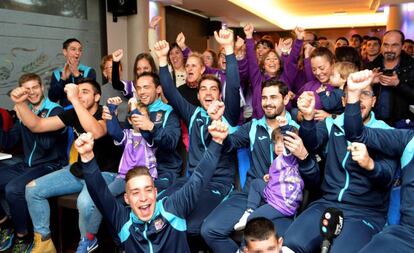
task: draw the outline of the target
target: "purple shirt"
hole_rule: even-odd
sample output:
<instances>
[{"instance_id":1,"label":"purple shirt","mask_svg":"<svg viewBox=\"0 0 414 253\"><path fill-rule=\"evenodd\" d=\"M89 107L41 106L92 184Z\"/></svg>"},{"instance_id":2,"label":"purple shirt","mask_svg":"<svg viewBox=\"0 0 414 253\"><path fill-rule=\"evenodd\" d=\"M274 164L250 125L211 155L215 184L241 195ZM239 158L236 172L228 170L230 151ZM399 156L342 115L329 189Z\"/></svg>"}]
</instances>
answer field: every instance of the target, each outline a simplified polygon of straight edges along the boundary
<instances>
[{"instance_id":1,"label":"purple shirt","mask_svg":"<svg viewBox=\"0 0 414 253\"><path fill-rule=\"evenodd\" d=\"M115 145L125 145L124 150L120 162L119 166L118 177L125 178L125 176L128 171L136 166L143 166L147 167L152 178L156 179L158 175L156 167L157 167L156 159L155 154L155 148L149 145L139 132L136 132L132 129L123 129L124 136L121 142L114 141Z\"/></svg>"},{"instance_id":2,"label":"purple shirt","mask_svg":"<svg viewBox=\"0 0 414 253\"><path fill-rule=\"evenodd\" d=\"M267 80L272 78L266 74L262 73L259 66L257 62L254 41L253 39L246 39L246 55L248 63L248 67L249 77L251 83L252 89L252 96L253 118L259 119L263 117L264 113L261 104L261 93L262 83ZM295 40L293 45L292 50L288 58L286 63L280 63L285 65L285 68L278 79L282 81L287 84L289 90L291 90L292 82L296 77L297 73L297 69L296 64L293 64L298 60L303 42L302 40Z\"/></svg>"},{"instance_id":3,"label":"purple shirt","mask_svg":"<svg viewBox=\"0 0 414 253\"><path fill-rule=\"evenodd\" d=\"M297 209L298 209L303 198L303 193L304 183L299 173L297 158L292 155L279 155L272 163L269 169L270 178L263 193L267 203L276 209L284 215L291 216L295 214Z\"/></svg>"},{"instance_id":4,"label":"purple shirt","mask_svg":"<svg viewBox=\"0 0 414 253\"><path fill-rule=\"evenodd\" d=\"M322 86L321 82L317 80L315 80L307 83L299 90L295 98L295 102L299 96L305 91L311 91L314 93L315 99L315 109L322 110L323 108L319 95L316 91L316 90ZM332 92L334 88L329 84L327 84L326 92L327 91Z\"/></svg>"}]
</instances>

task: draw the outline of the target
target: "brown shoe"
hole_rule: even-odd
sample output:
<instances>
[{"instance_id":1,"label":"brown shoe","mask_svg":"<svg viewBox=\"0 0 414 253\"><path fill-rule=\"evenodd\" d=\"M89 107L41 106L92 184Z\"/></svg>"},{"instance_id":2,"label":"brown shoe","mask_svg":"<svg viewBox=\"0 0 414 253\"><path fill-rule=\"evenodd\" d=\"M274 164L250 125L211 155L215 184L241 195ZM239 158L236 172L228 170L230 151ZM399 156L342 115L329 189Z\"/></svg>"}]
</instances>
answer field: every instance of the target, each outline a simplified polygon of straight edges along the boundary
<instances>
[{"instance_id":1,"label":"brown shoe","mask_svg":"<svg viewBox=\"0 0 414 253\"><path fill-rule=\"evenodd\" d=\"M52 240L50 237L50 235L44 238L38 233L35 232L34 235L34 246L32 249L31 253L55 253L57 252Z\"/></svg>"}]
</instances>

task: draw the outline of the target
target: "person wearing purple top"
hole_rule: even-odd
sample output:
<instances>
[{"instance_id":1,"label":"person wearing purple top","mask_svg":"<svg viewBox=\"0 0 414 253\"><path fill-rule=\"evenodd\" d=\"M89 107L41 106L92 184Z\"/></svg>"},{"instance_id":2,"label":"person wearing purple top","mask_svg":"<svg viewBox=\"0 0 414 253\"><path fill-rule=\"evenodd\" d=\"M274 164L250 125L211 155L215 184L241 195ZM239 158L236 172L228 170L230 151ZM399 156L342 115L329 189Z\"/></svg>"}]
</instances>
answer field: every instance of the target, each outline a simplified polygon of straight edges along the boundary
<instances>
[{"instance_id":1,"label":"person wearing purple top","mask_svg":"<svg viewBox=\"0 0 414 253\"><path fill-rule=\"evenodd\" d=\"M118 97L108 99L108 107L104 109L104 118L106 121L108 132L114 139L114 145L124 145L124 150L120 161L117 179L124 179L127 172L132 168L138 166L144 166L148 168L151 176L154 180L158 178L156 158L155 155L156 148L145 140L140 132L140 129L134 125L129 117L128 120L133 128L131 129L121 129L115 113L118 104L123 101ZM137 103L132 100L128 104L129 114L130 116L134 114L149 116L148 109L143 104ZM120 188L123 193L124 184ZM113 181L117 183L117 180Z\"/></svg>"},{"instance_id":2,"label":"person wearing purple top","mask_svg":"<svg viewBox=\"0 0 414 253\"><path fill-rule=\"evenodd\" d=\"M120 79L122 67L120 68L121 64L121 60L123 56L123 49L118 49L112 53L112 57L113 61L112 60L111 82L113 88L122 92L124 97L128 99L136 95L136 93L133 80L122 80ZM138 76L145 72L156 73L158 72L157 68L155 64L154 60L150 54L146 53L141 53L136 56L134 67L134 80L137 80ZM121 118L122 120L125 118Z\"/></svg>"},{"instance_id":3,"label":"person wearing purple top","mask_svg":"<svg viewBox=\"0 0 414 253\"><path fill-rule=\"evenodd\" d=\"M278 54L274 51L270 51L264 55L263 60L260 64L264 70L264 73L261 72L259 65L257 62L256 54L254 50L254 45L253 34L254 28L250 23L243 28L246 35L246 52L247 56L249 77L252 87L252 96L253 118L260 119L264 114L261 105L261 87L263 82L273 77L279 77L278 79L287 84L290 91L291 89L292 83L295 78L297 73L297 69L296 65L288 63L283 66L287 67L282 71L282 64ZM295 30L297 37L291 52L288 58L287 62L297 62L303 42L304 32L303 28L296 28Z\"/></svg>"},{"instance_id":4,"label":"person wearing purple top","mask_svg":"<svg viewBox=\"0 0 414 253\"><path fill-rule=\"evenodd\" d=\"M296 157L286 150L283 141L284 132L289 131L299 133L296 127L287 125L287 121L284 117L279 116L279 122L283 119L284 123L280 123L281 128L277 128L272 131L272 140L274 144L274 149L277 156L273 161L269 169L269 173L264 175L263 179L259 178L253 179L251 183L247 201L247 208L237 224L233 227L237 231L244 229L247 222L253 218L262 217L272 220L278 217L290 217L294 215L299 207L303 197L302 193L304 186L304 182L301 177L299 171L299 165ZM263 205L260 204L265 201Z\"/></svg>"},{"instance_id":5,"label":"person wearing purple top","mask_svg":"<svg viewBox=\"0 0 414 253\"><path fill-rule=\"evenodd\" d=\"M149 144L141 134L140 129L132 124L131 116L134 114L145 115L148 117L149 113L148 109L142 104L137 104L130 102L128 106L129 115L128 120L134 129L126 129L122 130L115 113L117 109L118 105L122 103L121 97L108 98L108 106L103 108L103 112L102 117L106 122L108 133L114 140L114 145L123 145L124 149L119 166L118 173L108 172L101 172L109 189L113 196L120 196L125 190L125 176L128 171L136 167L143 166L149 168L149 173L154 180L158 177L157 170L157 166L155 154L155 147ZM86 231L86 238L81 240L91 240L93 237L93 241L97 241L96 235L99 229L100 224L102 220L102 215L96 207L91 197L83 197L82 205L78 207L86 210L90 210L87 221L83 225ZM76 252L91 252L92 248L84 248L79 246ZM94 249L99 245L96 243Z\"/></svg>"},{"instance_id":6,"label":"person wearing purple top","mask_svg":"<svg viewBox=\"0 0 414 253\"><path fill-rule=\"evenodd\" d=\"M305 91L310 91L314 92L315 98L315 107L316 111L315 120L321 120L330 115L323 111L322 104L320 98L317 93L317 89L322 89L326 91L332 92L333 88L330 84L330 78L333 73L334 55L329 49L322 47L315 49L311 54L310 58L311 58L312 71L316 78L316 80L306 83L299 91L296 95L295 100ZM298 119L301 118L300 114L299 112Z\"/></svg>"},{"instance_id":7,"label":"person wearing purple top","mask_svg":"<svg viewBox=\"0 0 414 253\"><path fill-rule=\"evenodd\" d=\"M350 74L359 70L353 63L349 62L336 62L333 66L333 73L330 78L330 82L332 87L334 87L333 91L329 92L324 89L327 87L321 87L316 91L319 95L320 100L323 108L328 113L332 114L332 117L336 117L336 115L343 113L344 109L343 102L342 104L342 99L344 95L344 88L347 79Z\"/></svg>"}]
</instances>

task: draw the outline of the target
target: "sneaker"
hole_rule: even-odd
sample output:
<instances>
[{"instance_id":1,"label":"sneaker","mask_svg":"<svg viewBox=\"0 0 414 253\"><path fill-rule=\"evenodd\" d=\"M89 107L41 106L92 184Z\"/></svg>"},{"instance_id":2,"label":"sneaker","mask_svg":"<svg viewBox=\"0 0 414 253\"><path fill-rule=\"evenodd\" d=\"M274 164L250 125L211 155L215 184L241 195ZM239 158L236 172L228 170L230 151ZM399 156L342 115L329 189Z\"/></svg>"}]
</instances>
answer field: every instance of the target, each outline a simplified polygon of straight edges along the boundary
<instances>
[{"instance_id":1,"label":"sneaker","mask_svg":"<svg viewBox=\"0 0 414 253\"><path fill-rule=\"evenodd\" d=\"M38 233L35 232L34 235L34 244L31 253L56 253L56 249L51 238L50 239L50 235L44 238L42 238L42 235Z\"/></svg>"},{"instance_id":2,"label":"sneaker","mask_svg":"<svg viewBox=\"0 0 414 253\"><path fill-rule=\"evenodd\" d=\"M238 222L234 225L234 229L235 231L239 231L244 229L246 225L248 217L250 216L253 211L252 209L247 209L249 210L246 210Z\"/></svg>"},{"instance_id":3,"label":"sneaker","mask_svg":"<svg viewBox=\"0 0 414 253\"><path fill-rule=\"evenodd\" d=\"M5 229L0 229L0 251L4 251L8 249L12 246L13 243L14 233L13 229L7 228Z\"/></svg>"},{"instance_id":4,"label":"sneaker","mask_svg":"<svg viewBox=\"0 0 414 253\"><path fill-rule=\"evenodd\" d=\"M19 238L16 235L16 239L12 250L12 253L30 253L33 246L33 240L26 240Z\"/></svg>"},{"instance_id":5,"label":"sneaker","mask_svg":"<svg viewBox=\"0 0 414 253\"><path fill-rule=\"evenodd\" d=\"M98 248L98 242L96 236L93 240L89 240L85 237L83 237L80 241L78 247L76 251L76 253L88 253L92 252Z\"/></svg>"}]
</instances>

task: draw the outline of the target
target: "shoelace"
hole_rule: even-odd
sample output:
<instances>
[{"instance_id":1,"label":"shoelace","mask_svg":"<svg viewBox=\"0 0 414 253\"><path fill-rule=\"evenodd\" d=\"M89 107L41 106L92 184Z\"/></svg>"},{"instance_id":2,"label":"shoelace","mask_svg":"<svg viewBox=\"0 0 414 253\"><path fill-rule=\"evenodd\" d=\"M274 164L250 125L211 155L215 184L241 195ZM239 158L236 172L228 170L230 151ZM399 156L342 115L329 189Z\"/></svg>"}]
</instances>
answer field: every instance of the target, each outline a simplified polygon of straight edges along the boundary
<instances>
[{"instance_id":1,"label":"shoelace","mask_svg":"<svg viewBox=\"0 0 414 253\"><path fill-rule=\"evenodd\" d=\"M84 248L86 250L89 243L88 244L88 240L86 240L82 239L79 243L76 253L77 252L79 251L84 252Z\"/></svg>"},{"instance_id":2,"label":"shoelace","mask_svg":"<svg viewBox=\"0 0 414 253\"><path fill-rule=\"evenodd\" d=\"M24 246L24 240L20 239L17 239L15 243L15 247L14 245L12 253L21 253L24 248L25 244Z\"/></svg>"},{"instance_id":3,"label":"shoelace","mask_svg":"<svg viewBox=\"0 0 414 253\"><path fill-rule=\"evenodd\" d=\"M9 231L7 230L9 229L2 229L0 230L0 234L2 241L0 242L3 242L9 239L10 235Z\"/></svg>"}]
</instances>

